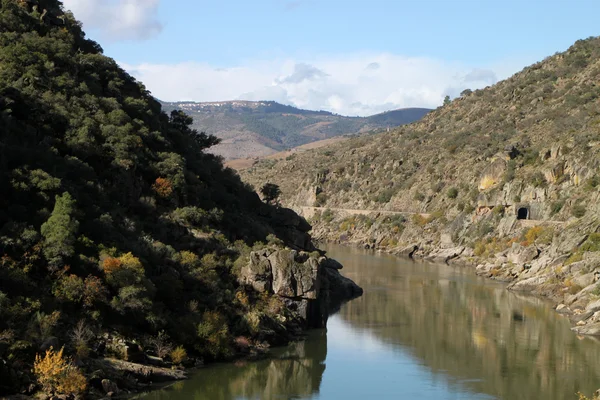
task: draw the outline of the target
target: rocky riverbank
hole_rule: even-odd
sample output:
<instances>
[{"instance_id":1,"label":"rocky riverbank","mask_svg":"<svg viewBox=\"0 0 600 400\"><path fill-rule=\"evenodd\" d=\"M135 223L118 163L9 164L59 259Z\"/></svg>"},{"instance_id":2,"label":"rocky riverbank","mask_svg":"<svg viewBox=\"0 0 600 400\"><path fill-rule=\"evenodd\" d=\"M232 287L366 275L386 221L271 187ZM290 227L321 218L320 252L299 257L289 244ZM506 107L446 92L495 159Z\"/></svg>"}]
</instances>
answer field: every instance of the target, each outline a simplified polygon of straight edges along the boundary
<instances>
[{"instance_id":1,"label":"rocky riverbank","mask_svg":"<svg viewBox=\"0 0 600 400\"><path fill-rule=\"evenodd\" d=\"M479 243L474 247L455 244L450 236L442 234L440 241L434 241L426 235L420 238L414 236L414 242L391 245L385 233L379 239L373 231L351 230L340 232L331 228L334 224L317 224L313 232L316 239L321 241L355 246L418 260L443 263L470 268L478 275L508 283L507 289L543 297L553 301L557 312L568 317L572 323L574 333L585 335L600 335L600 252L594 251L600 242L600 237L595 231L600 228L597 221L579 225L571 224L558 231L556 224L530 221L516 221L507 238L501 240ZM374 221L381 220L381 216L371 215Z\"/></svg>"}]
</instances>

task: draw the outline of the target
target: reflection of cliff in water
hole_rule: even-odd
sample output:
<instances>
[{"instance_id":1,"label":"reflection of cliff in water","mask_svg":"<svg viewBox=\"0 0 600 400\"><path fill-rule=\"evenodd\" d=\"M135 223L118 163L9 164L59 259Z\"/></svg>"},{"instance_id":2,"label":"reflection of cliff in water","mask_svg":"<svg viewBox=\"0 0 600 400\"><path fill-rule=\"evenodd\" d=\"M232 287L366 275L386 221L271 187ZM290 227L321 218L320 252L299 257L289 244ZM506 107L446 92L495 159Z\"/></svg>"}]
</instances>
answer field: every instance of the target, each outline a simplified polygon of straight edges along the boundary
<instances>
[{"instance_id":1,"label":"reflection of cliff in water","mask_svg":"<svg viewBox=\"0 0 600 400\"><path fill-rule=\"evenodd\" d=\"M315 339L292 344L284 349L273 349L274 357L269 359L253 362L240 362L229 364L221 364L202 369L187 381L179 382L164 390L153 392L143 398L148 400L169 399L220 400L249 399L269 399L280 398L282 392L288 398L307 398L319 392L325 365L327 346L324 329L311 332Z\"/></svg>"},{"instance_id":2,"label":"reflection of cliff in water","mask_svg":"<svg viewBox=\"0 0 600 400\"><path fill-rule=\"evenodd\" d=\"M576 399L575 392L592 393L600 384L600 345L591 338L578 338L570 329L568 321L554 312L546 302L506 291L503 286L479 280L466 270L462 274L447 266L413 263L390 257L356 254L343 255L332 252L345 266L344 273L365 289L365 296L346 304L339 315L351 324L369 330L378 338L394 347L407 349L433 371L443 373L476 391L507 399Z\"/></svg>"}]
</instances>

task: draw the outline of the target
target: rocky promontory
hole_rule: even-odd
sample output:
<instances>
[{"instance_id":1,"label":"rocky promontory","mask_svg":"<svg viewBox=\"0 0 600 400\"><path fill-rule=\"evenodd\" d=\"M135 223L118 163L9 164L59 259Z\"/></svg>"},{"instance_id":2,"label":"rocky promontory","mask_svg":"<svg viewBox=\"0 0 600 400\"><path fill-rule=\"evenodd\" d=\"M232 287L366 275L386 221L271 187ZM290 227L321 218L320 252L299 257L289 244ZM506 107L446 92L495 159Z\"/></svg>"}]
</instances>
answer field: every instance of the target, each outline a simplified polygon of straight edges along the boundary
<instances>
[{"instance_id":1,"label":"rocky promontory","mask_svg":"<svg viewBox=\"0 0 600 400\"><path fill-rule=\"evenodd\" d=\"M329 315L338 310L341 303L362 295L362 289L351 280L342 276L339 271L342 267L339 263L332 259L322 256L317 252L310 253L288 249L267 248L250 253L250 262L242 268L240 282L250 286L259 293L273 293L283 299L287 307L302 321L304 326L308 328L320 328L325 327Z\"/></svg>"}]
</instances>

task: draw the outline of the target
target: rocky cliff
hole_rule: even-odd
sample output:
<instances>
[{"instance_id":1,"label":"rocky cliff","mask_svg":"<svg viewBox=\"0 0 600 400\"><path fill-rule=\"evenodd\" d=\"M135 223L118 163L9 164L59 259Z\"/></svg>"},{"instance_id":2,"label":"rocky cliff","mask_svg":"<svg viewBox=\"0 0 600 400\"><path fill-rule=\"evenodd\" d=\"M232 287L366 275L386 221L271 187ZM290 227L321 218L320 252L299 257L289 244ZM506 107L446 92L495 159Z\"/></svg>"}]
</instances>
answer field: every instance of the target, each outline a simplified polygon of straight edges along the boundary
<instances>
[{"instance_id":1,"label":"rocky cliff","mask_svg":"<svg viewBox=\"0 0 600 400\"><path fill-rule=\"evenodd\" d=\"M334 260L322 256L317 252L311 254L303 251L299 252L289 249L267 248L250 253L250 262L242 268L240 281L260 293L273 293L283 299L288 309L293 311L296 317L300 319L306 328L321 328L326 326L327 319L330 314L338 310L341 303L362 295L362 289L352 281L342 276L339 271L343 266Z\"/></svg>"},{"instance_id":2,"label":"rocky cliff","mask_svg":"<svg viewBox=\"0 0 600 400\"><path fill-rule=\"evenodd\" d=\"M257 187L267 181L281 186L283 203L304 214L314 226L313 235L319 239L350 243L393 253L450 263L457 262L473 266L480 274L510 282L512 290L525 290L551 297L557 303L564 303L560 310L570 314L582 333L597 333L594 301L600 294L597 278L600 219L600 85L600 37L579 41L566 51L548 58L491 87L474 91L466 90L457 99L425 116L421 121L386 133L355 138L333 146L299 154L274 162L260 162L241 172L243 178Z\"/></svg>"}]
</instances>

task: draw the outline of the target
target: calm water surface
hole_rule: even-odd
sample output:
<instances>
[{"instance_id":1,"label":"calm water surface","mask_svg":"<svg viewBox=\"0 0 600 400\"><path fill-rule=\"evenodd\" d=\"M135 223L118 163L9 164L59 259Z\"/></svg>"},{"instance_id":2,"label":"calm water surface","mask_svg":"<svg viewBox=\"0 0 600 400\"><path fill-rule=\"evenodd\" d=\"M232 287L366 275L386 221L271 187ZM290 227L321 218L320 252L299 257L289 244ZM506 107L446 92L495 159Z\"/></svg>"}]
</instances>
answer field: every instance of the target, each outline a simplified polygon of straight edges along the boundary
<instances>
[{"instance_id":1,"label":"calm water surface","mask_svg":"<svg viewBox=\"0 0 600 400\"><path fill-rule=\"evenodd\" d=\"M189 380L147 395L147 400L200 399L222 400L253 399L462 399L550 400L575 399L577 390L590 395L600 385L600 345L595 339L578 337L571 332L567 319L556 314L545 301L508 292L502 285L475 277L471 270L452 268L444 265L419 263L349 248L328 247L329 254L344 265L343 273L357 282L365 291L363 296L343 306L338 314L330 318L327 331L312 331L306 341L274 351L273 358L256 362L214 365L200 370Z\"/></svg>"}]
</instances>

